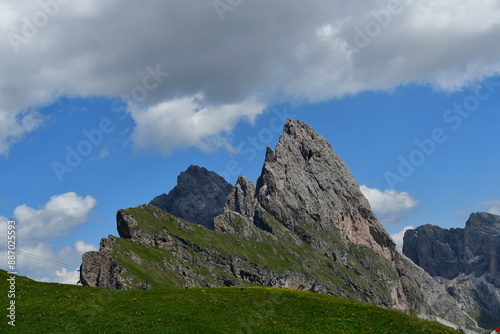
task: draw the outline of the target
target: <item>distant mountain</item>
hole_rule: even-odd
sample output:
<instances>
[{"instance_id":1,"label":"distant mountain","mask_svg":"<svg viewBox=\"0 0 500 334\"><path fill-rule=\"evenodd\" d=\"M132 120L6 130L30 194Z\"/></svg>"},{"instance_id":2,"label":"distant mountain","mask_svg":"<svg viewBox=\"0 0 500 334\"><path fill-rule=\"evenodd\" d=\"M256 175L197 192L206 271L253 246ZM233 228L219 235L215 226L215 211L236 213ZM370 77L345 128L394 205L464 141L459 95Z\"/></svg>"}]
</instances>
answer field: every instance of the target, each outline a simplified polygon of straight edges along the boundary
<instances>
[{"instance_id":1,"label":"distant mountain","mask_svg":"<svg viewBox=\"0 0 500 334\"><path fill-rule=\"evenodd\" d=\"M192 165L186 171L181 173L177 179L177 184L168 194L163 194L154 198L149 204L157 207L187 221L213 229L213 218L223 213L226 199L232 189L232 185L225 181L221 176L202 167Z\"/></svg>"},{"instance_id":2,"label":"distant mountain","mask_svg":"<svg viewBox=\"0 0 500 334\"><path fill-rule=\"evenodd\" d=\"M483 212L471 214L464 229L460 228L445 229L432 225L424 225L412 230L407 230L404 236L403 253L424 269L437 280L445 283L447 290L461 305L466 312L479 314L475 318L483 327L496 328L500 323L500 216Z\"/></svg>"},{"instance_id":3,"label":"distant mountain","mask_svg":"<svg viewBox=\"0 0 500 334\"><path fill-rule=\"evenodd\" d=\"M461 326L466 326L468 317L443 287L396 249L393 241L374 215L367 200L346 165L335 153L328 142L308 125L300 121L288 120L275 150L268 147L261 175L255 184L241 176L229 193L222 213L213 219L213 230L190 223L169 212L148 205L117 211L117 227L120 238L111 236L101 241L100 251L84 253L80 274L82 284L113 289L218 287L223 286L260 286L292 288L335 295L415 314L428 319L445 319ZM193 216L204 215L204 207L192 205Z\"/></svg>"}]
</instances>

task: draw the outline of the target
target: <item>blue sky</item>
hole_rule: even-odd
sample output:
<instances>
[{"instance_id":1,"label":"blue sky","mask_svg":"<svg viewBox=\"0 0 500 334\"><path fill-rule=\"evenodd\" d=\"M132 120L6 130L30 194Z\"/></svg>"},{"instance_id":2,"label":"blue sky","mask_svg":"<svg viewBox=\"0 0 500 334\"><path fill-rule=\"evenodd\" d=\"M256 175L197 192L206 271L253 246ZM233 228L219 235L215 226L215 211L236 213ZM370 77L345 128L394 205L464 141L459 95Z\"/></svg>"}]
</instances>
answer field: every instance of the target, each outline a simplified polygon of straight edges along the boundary
<instances>
[{"instance_id":1,"label":"blue sky","mask_svg":"<svg viewBox=\"0 0 500 334\"><path fill-rule=\"evenodd\" d=\"M357 5L327 1L250 2L178 3L171 1L123 5L111 0L106 6L96 1L46 2L42 5L23 1L13 4L0 3L1 30L7 37L0 44L0 72L5 79L0 82L0 217L3 231L9 219L17 220L17 250L40 258L18 255L18 273L40 280L75 283L82 252L98 249L100 239L116 232L115 215L118 209L140 205L173 188L178 174L194 163L220 174L233 184L240 173L255 182L260 173L267 144L274 148L286 118L300 119L314 127L346 162L387 230L399 241L403 228L430 223L446 227L463 227L470 212L485 211L500 214L499 144L500 68L498 39L500 11L497 5L466 2L440 1L360 1ZM67 268L47 263L44 259L63 262ZM6 269L6 261L1 261L0 268Z\"/></svg>"}]
</instances>

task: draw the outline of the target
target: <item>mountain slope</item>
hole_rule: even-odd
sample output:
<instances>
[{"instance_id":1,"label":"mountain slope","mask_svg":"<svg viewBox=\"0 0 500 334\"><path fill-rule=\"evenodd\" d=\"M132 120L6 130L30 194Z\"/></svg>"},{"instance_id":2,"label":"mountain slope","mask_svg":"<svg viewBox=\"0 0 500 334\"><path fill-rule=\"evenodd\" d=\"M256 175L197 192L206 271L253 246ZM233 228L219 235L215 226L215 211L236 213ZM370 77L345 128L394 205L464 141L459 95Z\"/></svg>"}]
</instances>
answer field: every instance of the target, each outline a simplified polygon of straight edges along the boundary
<instances>
[{"instance_id":1,"label":"mountain slope","mask_svg":"<svg viewBox=\"0 0 500 334\"><path fill-rule=\"evenodd\" d=\"M335 153L327 141L304 122L288 120L275 150L268 148L261 176L255 185L241 176L229 195L223 213L214 218L214 230L191 224L157 208L147 205L118 211L117 226L121 238L111 237L102 240L100 252L84 253L81 269L81 280L83 284L115 289L162 288L167 287L182 288L256 285L300 289L345 297L431 318L444 318L460 325L466 325L467 317L446 291L427 274L395 249L395 244L375 216L346 165Z\"/></svg>"},{"instance_id":2,"label":"mountain slope","mask_svg":"<svg viewBox=\"0 0 500 334\"><path fill-rule=\"evenodd\" d=\"M471 214L464 228L445 229L437 226L429 225L424 225L412 230L407 230L404 237L403 252L417 264L423 268L433 276L438 276L448 279L452 279L462 274L478 277L484 276L485 280L493 284L497 287L500 287L500 243L500 216L483 212Z\"/></svg>"},{"instance_id":3,"label":"mountain slope","mask_svg":"<svg viewBox=\"0 0 500 334\"><path fill-rule=\"evenodd\" d=\"M482 327L489 328L496 328L500 322L500 216L482 212L471 214L464 228L445 229L432 225L424 225L412 230L407 230L404 236L403 252L417 264L438 280L444 283L449 294L456 299L465 311L473 316Z\"/></svg>"},{"instance_id":4,"label":"mountain slope","mask_svg":"<svg viewBox=\"0 0 500 334\"><path fill-rule=\"evenodd\" d=\"M5 321L2 325L3 332L28 334L35 333L194 333L358 333L368 329L373 333L436 333L447 334L458 333L451 329L438 324L425 321L397 312L341 298L293 290L261 288L176 289L144 291L117 291L95 288L36 282L20 276L16 276L17 293L16 298L17 311L15 327L8 326ZM10 275L0 269L0 281L5 281ZM1 294L0 299L2 305L8 305L7 294Z\"/></svg>"},{"instance_id":5,"label":"mountain slope","mask_svg":"<svg viewBox=\"0 0 500 334\"><path fill-rule=\"evenodd\" d=\"M149 204L171 213L181 218L200 225L213 229L213 218L223 212L226 198L233 187L220 176L202 167L192 165L185 171L180 174L177 179L177 184L168 194L163 194L154 198Z\"/></svg>"}]
</instances>

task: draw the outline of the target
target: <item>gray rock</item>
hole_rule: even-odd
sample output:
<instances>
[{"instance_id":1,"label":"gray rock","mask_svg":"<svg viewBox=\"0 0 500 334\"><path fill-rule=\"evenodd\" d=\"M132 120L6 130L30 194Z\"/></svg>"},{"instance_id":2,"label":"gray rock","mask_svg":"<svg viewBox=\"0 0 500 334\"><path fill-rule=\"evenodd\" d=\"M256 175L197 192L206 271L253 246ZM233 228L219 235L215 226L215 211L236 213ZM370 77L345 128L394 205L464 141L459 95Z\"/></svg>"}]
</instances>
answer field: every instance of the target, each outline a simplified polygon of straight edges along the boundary
<instances>
[{"instance_id":1,"label":"gray rock","mask_svg":"<svg viewBox=\"0 0 500 334\"><path fill-rule=\"evenodd\" d=\"M447 291L459 304L466 313L471 315L474 321L482 328L493 329L497 328L500 321L500 289L483 279L474 277L460 276L444 283Z\"/></svg>"},{"instance_id":2,"label":"gray rock","mask_svg":"<svg viewBox=\"0 0 500 334\"><path fill-rule=\"evenodd\" d=\"M411 310L415 311L422 318L434 321L440 319L444 319L455 324L464 325L469 317L460 306L446 291L442 285L437 282L431 277L421 268L415 265L411 260L398 251L394 261L402 284L404 297L407 303L407 307Z\"/></svg>"},{"instance_id":3,"label":"gray rock","mask_svg":"<svg viewBox=\"0 0 500 334\"><path fill-rule=\"evenodd\" d=\"M204 168L192 165L184 172L180 173L177 179L177 184L168 194L163 194L153 199L150 204L175 215L190 222L204 226L213 230L213 218L223 212L226 199L233 187L219 175Z\"/></svg>"},{"instance_id":4,"label":"gray rock","mask_svg":"<svg viewBox=\"0 0 500 334\"><path fill-rule=\"evenodd\" d=\"M256 206L256 202L255 197L256 189L254 184L243 176L239 176L237 181L230 194L226 201L225 210L229 211L233 211L238 213L246 217L252 217L254 214Z\"/></svg>"},{"instance_id":5,"label":"gray rock","mask_svg":"<svg viewBox=\"0 0 500 334\"><path fill-rule=\"evenodd\" d=\"M362 301L408 313L413 312L429 319L443 318L461 326L466 325L466 316L456 301L446 292L445 288L398 251L389 235L378 221L346 165L335 153L327 141L304 122L288 120L275 150L268 148L262 172L255 186L242 176L227 194L224 211L213 219L213 231L189 223L151 205L145 205L120 211L117 215L117 227L121 238L110 250L103 250L110 258L102 258L102 265L95 254L85 257L82 266L82 282L98 286L117 286L96 279L101 271L110 282L120 282L122 289L139 289L146 276L151 288L167 288L263 285L314 291ZM123 269L114 276L109 278L109 266L115 263Z\"/></svg>"},{"instance_id":6,"label":"gray rock","mask_svg":"<svg viewBox=\"0 0 500 334\"><path fill-rule=\"evenodd\" d=\"M82 257L82 264L80 268L80 280L82 285L87 286L97 286L108 289L114 289L116 290L123 289L122 279L121 275L124 270L122 266L118 264L108 252L108 250L113 248L113 244L115 237L109 235L108 239L101 239L100 252L92 251L84 253Z\"/></svg>"},{"instance_id":7,"label":"gray rock","mask_svg":"<svg viewBox=\"0 0 500 334\"><path fill-rule=\"evenodd\" d=\"M431 225L425 225L405 232L403 251L411 260L421 267L438 281L443 282L447 291L459 304L466 313L471 314L473 319L481 326L487 328L497 327L500 322L500 274L499 267L500 235L500 216L482 212L471 214L464 229L459 228L447 229Z\"/></svg>"},{"instance_id":8,"label":"gray rock","mask_svg":"<svg viewBox=\"0 0 500 334\"><path fill-rule=\"evenodd\" d=\"M432 276L440 276L449 279L453 278L459 275L463 270L462 265L457 259L463 256L464 248L464 229L444 229L438 226L428 224L419 227L414 230L406 230L404 238L403 253L418 265L424 269Z\"/></svg>"},{"instance_id":9,"label":"gray rock","mask_svg":"<svg viewBox=\"0 0 500 334\"><path fill-rule=\"evenodd\" d=\"M367 200L361 192L358 184L345 164L335 153L328 142L308 125L300 121L288 120L275 151L268 147L262 173L257 183L257 199L261 206L275 218L300 236L304 241L336 259L343 259L345 255L344 250L330 247L333 237L326 232L336 231L334 238L338 238L346 245L352 243L369 247L388 260L392 258L396 245L374 215Z\"/></svg>"},{"instance_id":10,"label":"gray rock","mask_svg":"<svg viewBox=\"0 0 500 334\"><path fill-rule=\"evenodd\" d=\"M404 238L403 253L424 269L432 276L438 276L448 279L452 279L460 275L471 275L475 277L483 277L497 287L500 287L499 253L500 249L500 216L483 212L471 214L464 229L458 228L446 229L431 225L424 225L412 230L406 230Z\"/></svg>"}]
</instances>

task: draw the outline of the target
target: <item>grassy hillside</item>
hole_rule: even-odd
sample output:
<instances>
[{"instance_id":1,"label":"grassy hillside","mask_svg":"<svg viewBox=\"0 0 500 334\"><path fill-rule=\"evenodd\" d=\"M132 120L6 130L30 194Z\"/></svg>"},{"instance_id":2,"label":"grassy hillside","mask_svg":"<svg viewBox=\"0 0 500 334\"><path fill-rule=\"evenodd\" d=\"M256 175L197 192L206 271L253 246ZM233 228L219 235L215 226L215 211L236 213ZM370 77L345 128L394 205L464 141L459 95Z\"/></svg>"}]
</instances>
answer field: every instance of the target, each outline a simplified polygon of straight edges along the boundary
<instances>
[{"instance_id":1,"label":"grassy hillside","mask_svg":"<svg viewBox=\"0 0 500 334\"><path fill-rule=\"evenodd\" d=\"M333 254L329 257L305 242L279 222L270 216L266 218L275 233L271 234L252 225L247 227L249 236L242 232L246 224L240 216L230 212L221 215L219 219L238 232L225 233L208 229L182 220L164 211L148 205L141 206L120 211L123 216L132 217L138 224L129 226L132 235L139 236L132 239L118 238L108 238L106 244L106 252L117 264L125 269L120 274L119 281L125 289L137 289L147 280L152 289L216 286L220 287L225 285L244 286L267 285L261 282L276 281L285 277L297 277L294 287L316 284L319 290L328 291L333 295L346 297L378 305L391 305L390 285L399 279L397 271L389 262L367 247L353 244L347 246L339 239L340 231L333 227L328 231L307 231L312 235L322 234L323 241L329 239L330 251L337 254L346 254L347 265L332 260ZM234 272L245 272L260 279L249 280ZM169 245L164 247L151 246L156 243ZM86 263L94 263L91 259Z\"/></svg>"},{"instance_id":2,"label":"grassy hillside","mask_svg":"<svg viewBox=\"0 0 500 334\"><path fill-rule=\"evenodd\" d=\"M7 317L2 316L1 333L193 333L398 333L457 333L452 330L437 324L420 320L397 312L350 300L308 292L273 288L229 288L152 290L116 291L94 288L35 282L23 277L16 277L16 327L7 326ZM9 302L7 291L1 293L0 303L4 313ZM1 287L6 290L7 272L0 271Z\"/></svg>"}]
</instances>

